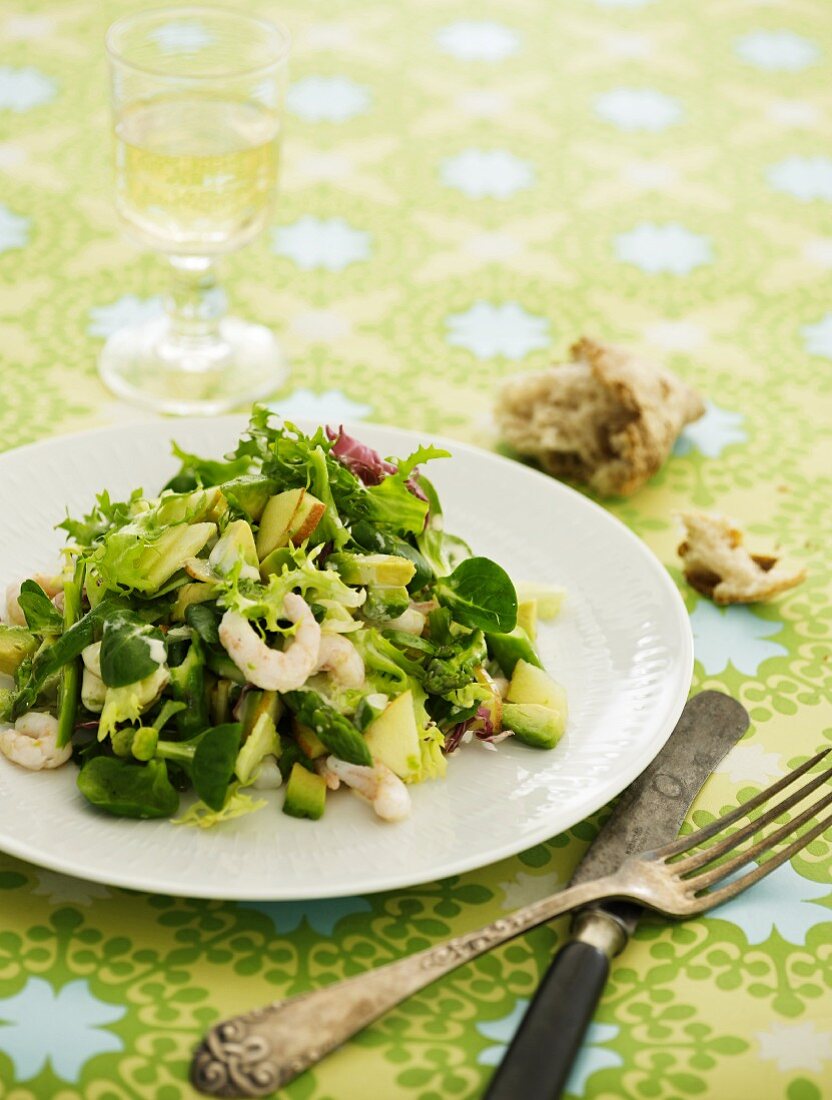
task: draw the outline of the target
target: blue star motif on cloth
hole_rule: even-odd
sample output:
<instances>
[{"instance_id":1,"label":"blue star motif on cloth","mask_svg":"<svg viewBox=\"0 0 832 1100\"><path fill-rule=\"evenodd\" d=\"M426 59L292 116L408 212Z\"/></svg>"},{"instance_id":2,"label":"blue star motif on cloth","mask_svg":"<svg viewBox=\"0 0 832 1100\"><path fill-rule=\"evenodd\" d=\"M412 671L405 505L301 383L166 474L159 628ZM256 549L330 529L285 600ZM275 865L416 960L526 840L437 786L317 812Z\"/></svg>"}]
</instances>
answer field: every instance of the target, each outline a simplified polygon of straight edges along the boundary
<instances>
[{"instance_id":1,"label":"blue star motif on cloth","mask_svg":"<svg viewBox=\"0 0 832 1100\"><path fill-rule=\"evenodd\" d=\"M0 110L5 109L20 113L49 102L54 98L57 92L57 83L51 78L33 67L15 68L8 66L0 66Z\"/></svg>"},{"instance_id":2,"label":"blue star motif on cloth","mask_svg":"<svg viewBox=\"0 0 832 1100\"><path fill-rule=\"evenodd\" d=\"M334 426L363 419L372 412L372 406L354 401L339 390L331 389L318 394L305 387L294 391L289 397L271 403L270 407L290 421L305 419L312 421L316 424L328 424Z\"/></svg>"},{"instance_id":3,"label":"blue star motif on cloth","mask_svg":"<svg viewBox=\"0 0 832 1100\"><path fill-rule=\"evenodd\" d=\"M808 157L792 156L770 167L767 173L767 181L775 189L788 194L804 202L818 200L832 201L832 158L821 156Z\"/></svg>"},{"instance_id":4,"label":"blue star motif on cloth","mask_svg":"<svg viewBox=\"0 0 832 1100\"><path fill-rule=\"evenodd\" d=\"M156 296L149 298L142 298L128 293L109 305L94 308L90 310L90 322L87 330L89 335L107 338L122 327L142 323L160 315L163 310L162 298Z\"/></svg>"},{"instance_id":5,"label":"blue star motif on cloth","mask_svg":"<svg viewBox=\"0 0 832 1100\"><path fill-rule=\"evenodd\" d=\"M658 132L679 121L682 116L682 110L677 99L652 89L630 88L618 88L599 96L594 105L596 114L622 131L635 132L639 131Z\"/></svg>"},{"instance_id":6,"label":"blue star motif on cloth","mask_svg":"<svg viewBox=\"0 0 832 1100\"><path fill-rule=\"evenodd\" d=\"M764 943L776 931L786 942L804 946L807 933L818 924L832 921L832 908L820 903L832 897L830 885L813 881L798 874L790 863L786 862L769 876L754 885L753 890L739 895L721 906L712 914L715 919L727 920L741 928L750 944Z\"/></svg>"},{"instance_id":7,"label":"blue star motif on cloth","mask_svg":"<svg viewBox=\"0 0 832 1100\"><path fill-rule=\"evenodd\" d=\"M299 928L304 921L315 931L324 936L331 935L339 921L346 916L371 911L371 906L365 897L353 897L291 902L274 902L246 901L238 903L240 907L261 912L272 921L276 932L282 934L292 932Z\"/></svg>"},{"instance_id":8,"label":"blue star motif on cloth","mask_svg":"<svg viewBox=\"0 0 832 1100\"><path fill-rule=\"evenodd\" d=\"M519 191L528 188L534 182L534 171L530 164L504 149L490 150L470 149L442 162L441 171L442 182L447 186L455 188L472 198L492 197L501 199L510 197Z\"/></svg>"},{"instance_id":9,"label":"blue star motif on cloth","mask_svg":"<svg viewBox=\"0 0 832 1100\"><path fill-rule=\"evenodd\" d=\"M788 30L770 31L758 30L750 33L737 40L735 44L735 52L744 61L761 70L770 71L796 72L804 69L818 61L820 52L815 43L806 38Z\"/></svg>"},{"instance_id":10,"label":"blue star motif on cloth","mask_svg":"<svg viewBox=\"0 0 832 1100\"><path fill-rule=\"evenodd\" d=\"M15 213L0 203L0 253L13 249L24 247L28 241L30 225L30 219Z\"/></svg>"},{"instance_id":11,"label":"blue star motif on cloth","mask_svg":"<svg viewBox=\"0 0 832 1100\"><path fill-rule=\"evenodd\" d=\"M601 1045L616 1037L620 1029L614 1025L591 1023L579 1054L573 1066L565 1092L582 1094L590 1076L599 1070L623 1065L623 1059L617 1052L605 1049ZM497 1066L501 1062L530 1002L525 998L519 998L509 1014L497 1020L476 1024L476 1029L484 1038L493 1040L495 1045L487 1047L478 1054L477 1061L480 1065Z\"/></svg>"},{"instance_id":12,"label":"blue star motif on cloth","mask_svg":"<svg viewBox=\"0 0 832 1100\"><path fill-rule=\"evenodd\" d=\"M12 1061L16 1078L21 1081L36 1077L49 1062L56 1076L68 1082L76 1082L85 1063L95 1055L123 1050L123 1040L103 1027L123 1018L126 1008L102 1002L92 994L87 981L82 979L71 982L55 992L50 984L42 978L31 977L20 992L0 1001L0 1048Z\"/></svg>"},{"instance_id":13,"label":"blue star motif on cloth","mask_svg":"<svg viewBox=\"0 0 832 1100\"><path fill-rule=\"evenodd\" d=\"M700 599L690 617L694 638L694 654L708 675L719 675L731 665L737 670L749 676L755 676L761 664L769 658L787 655L787 649L778 643L766 640L769 636L779 633L783 628L783 624L762 619L743 604L720 608L705 599Z\"/></svg>"},{"instance_id":14,"label":"blue star motif on cloth","mask_svg":"<svg viewBox=\"0 0 832 1100\"><path fill-rule=\"evenodd\" d=\"M465 312L450 315L446 320L447 332L446 338L449 345L463 347L481 360L500 355L512 360L519 360L531 351L548 347L550 339L549 332L549 323L546 318L529 313L514 301L497 306L483 301L478 301Z\"/></svg>"},{"instance_id":15,"label":"blue star motif on cloth","mask_svg":"<svg viewBox=\"0 0 832 1100\"><path fill-rule=\"evenodd\" d=\"M291 85L286 98L287 109L293 114L307 122L345 122L366 111L370 102L370 94L367 88L343 76L309 76Z\"/></svg>"},{"instance_id":16,"label":"blue star motif on cloth","mask_svg":"<svg viewBox=\"0 0 832 1100\"><path fill-rule=\"evenodd\" d=\"M802 326L801 331L805 348L808 354L819 356L832 359L832 312L827 312L821 320L814 324Z\"/></svg>"},{"instance_id":17,"label":"blue star motif on cloth","mask_svg":"<svg viewBox=\"0 0 832 1100\"><path fill-rule=\"evenodd\" d=\"M519 46L518 36L513 30L499 23L488 21L464 20L442 27L436 35L436 41L442 51L460 60L489 61L500 61L516 52Z\"/></svg>"},{"instance_id":18,"label":"blue star motif on cloth","mask_svg":"<svg viewBox=\"0 0 832 1100\"><path fill-rule=\"evenodd\" d=\"M660 224L645 222L615 237L615 249L618 259L632 264L649 274L666 273L684 275L699 267L712 262L712 246L709 238L695 233L676 223Z\"/></svg>"},{"instance_id":19,"label":"blue star motif on cloth","mask_svg":"<svg viewBox=\"0 0 832 1100\"><path fill-rule=\"evenodd\" d=\"M330 271L340 271L353 263L367 259L370 254L370 234L352 227L341 217L322 219L307 215L291 225L279 228L273 233L273 252L291 259L303 270L323 269Z\"/></svg>"},{"instance_id":20,"label":"blue star motif on cloth","mask_svg":"<svg viewBox=\"0 0 832 1100\"><path fill-rule=\"evenodd\" d=\"M698 420L686 426L673 446L673 453L678 456L687 454L694 450L709 458L719 457L728 445L747 441L747 434L741 426L746 421L743 414L721 408L710 402L706 402L706 413Z\"/></svg>"}]
</instances>

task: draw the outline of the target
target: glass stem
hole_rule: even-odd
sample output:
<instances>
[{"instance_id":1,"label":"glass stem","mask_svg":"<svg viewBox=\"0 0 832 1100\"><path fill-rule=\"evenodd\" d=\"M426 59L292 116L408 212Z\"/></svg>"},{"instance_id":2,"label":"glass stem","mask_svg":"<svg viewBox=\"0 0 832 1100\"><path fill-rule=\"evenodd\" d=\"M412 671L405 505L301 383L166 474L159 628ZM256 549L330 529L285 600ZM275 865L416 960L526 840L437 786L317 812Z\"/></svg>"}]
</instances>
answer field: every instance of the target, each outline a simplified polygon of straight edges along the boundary
<instances>
[{"instance_id":1,"label":"glass stem","mask_svg":"<svg viewBox=\"0 0 832 1100\"><path fill-rule=\"evenodd\" d=\"M214 347L219 357L228 352L219 327L226 312L226 295L217 282L212 259L208 257L171 256L172 282L165 304L170 326L165 341L178 358L186 351L199 351L201 358Z\"/></svg>"}]
</instances>

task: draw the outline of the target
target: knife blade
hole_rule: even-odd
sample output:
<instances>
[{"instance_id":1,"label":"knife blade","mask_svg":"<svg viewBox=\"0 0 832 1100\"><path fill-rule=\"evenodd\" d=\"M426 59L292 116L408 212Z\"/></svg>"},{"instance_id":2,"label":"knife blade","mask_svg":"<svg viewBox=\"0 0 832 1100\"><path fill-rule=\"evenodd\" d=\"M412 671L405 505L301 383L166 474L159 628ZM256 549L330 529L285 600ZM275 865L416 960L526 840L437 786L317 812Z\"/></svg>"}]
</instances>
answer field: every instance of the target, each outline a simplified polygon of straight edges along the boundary
<instances>
[{"instance_id":1,"label":"knife blade","mask_svg":"<svg viewBox=\"0 0 832 1100\"><path fill-rule=\"evenodd\" d=\"M638 924L643 909L630 902L606 902L580 911L573 919L570 939L556 954L485 1094L485 1100L557 1100L604 988L612 958L623 949ZM615 870L630 855L658 847L674 839L695 797L710 774L747 729L750 719L742 704L720 692L705 691L689 699L671 736L652 762L624 792L572 875L570 885L598 878Z\"/></svg>"}]
</instances>

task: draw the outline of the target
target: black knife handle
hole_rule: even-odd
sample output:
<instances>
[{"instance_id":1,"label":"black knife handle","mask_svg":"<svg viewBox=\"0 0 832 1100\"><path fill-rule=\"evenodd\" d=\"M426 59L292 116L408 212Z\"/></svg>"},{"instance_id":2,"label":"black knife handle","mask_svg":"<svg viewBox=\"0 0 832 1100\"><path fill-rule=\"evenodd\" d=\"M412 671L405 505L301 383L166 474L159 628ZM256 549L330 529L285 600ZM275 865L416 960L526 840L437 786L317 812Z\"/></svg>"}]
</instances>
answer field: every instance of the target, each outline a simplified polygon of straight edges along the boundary
<instances>
[{"instance_id":1,"label":"black knife handle","mask_svg":"<svg viewBox=\"0 0 832 1100\"><path fill-rule=\"evenodd\" d=\"M606 983L610 967L609 957L594 944L572 940L557 954L527 1010L502 1062L496 1071L485 1094L485 1100L555 1100L560 1096Z\"/></svg>"}]
</instances>

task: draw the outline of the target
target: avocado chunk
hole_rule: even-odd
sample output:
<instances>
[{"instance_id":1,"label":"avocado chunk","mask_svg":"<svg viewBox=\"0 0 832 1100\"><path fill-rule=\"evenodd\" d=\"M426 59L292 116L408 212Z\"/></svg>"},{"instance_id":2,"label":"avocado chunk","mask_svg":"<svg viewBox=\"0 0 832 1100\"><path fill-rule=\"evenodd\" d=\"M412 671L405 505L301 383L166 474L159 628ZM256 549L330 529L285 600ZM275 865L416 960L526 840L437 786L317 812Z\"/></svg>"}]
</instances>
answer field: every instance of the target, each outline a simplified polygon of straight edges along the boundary
<instances>
[{"instance_id":1,"label":"avocado chunk","mask_svg":"<svg viewBox=\"0 0 832 1100\"><path fill-rule=\"evenodd\" d=\"M521 660L532 666L543 667L531 640L522 626L518 625L509 633L486 633L485 637L490 656L496 660L505 676L512 677L516 664Z\"/></svg>"},{"instance_id":2,"label":"avocado chunk","mask_svg":"<svg viewBox=\"0 0 832 1100\"><path fill-rule=\"evenodd\" d=\"M374 759L384 764L400 778L406 781L418 779L421 756L419 738L414 709L412 692L408 690L392 700L381 714L370 723L365 732L365 740Z\"/></svg>"},{"instance_id":3,"label":"avocado chunk","mask_svg":"<svg viewBox=\"0 0 832 1100\"><path fill-rule=\"evenodd\" d=\"M275 493L277 489L277 483L267 477L260 475L243 475L223 483L222 488L228 502L238 510L247 514L252 522L259 522L268 501Z\"/></svg>"},{"instance_id":4,"label":"avocado chunk","mask_svg":"<svg viewBox=\"0 0 832 1100\"><path fill-rule=\"evenodd\" d=\"M508 703L537 704L562 713L565 722L567 711L566 693L561 685L552 680L545 671L521 659L516 664L506 698Z\"/></svg>"},{"instance_id":5,"label":"avocado chunk","mask_svg":"<svg viewBox=\"0 0 832 1100\"><path fill-rule=\"evenodd\" d=\"M503 707L502 719L504 728L511 729L518 739L531 746L544 749L551 749L558 743L565 729L565 712L554 710L540 704L526 703L506 703Z\"/></svg>"},{"instance_id":6,"label":"avocado chunk","mask_svg":"<svg viewBox=\"0 0 832 1100\"><path fill-rule=\"evenodd\" d=\"M293 764L286 789L283 812L290 816L315 820L320 819L324 813L327 785L322 777L307 770L301 763L297 762Z\"/></svg>"},{"instance_id":7,"label":"avocado chunk","mask_svg":"<svg viewBox=\"0 0 832 1100\"><path fill-rule=\"evenodd\" d=\"M247 692L242 702L240 718L242 726L242 740L245 741L263 714L268 716L276 727L283 713L283 706L279 696L275 691L261 690L252 690Z\"/></svg>"},{"instance_id":8,"label":"avocado chunk","mask_svg":"<svg viewBox=\"0 0 832 1100\"><path fill-rule=\"evenodd\" d=\"M270 755L278 759L281 754L281 743L271 716L267 713L261 712L255 724L242 743L237 754L234 769L236 775L243 785L249 784L256 776L265 757Z\"/></svg>"},{"instance_id":9,"label":"avocado chunk","mask_svg":"<svg viewBox=\"0 0 832 1100\"><path fill-rule=\"evenodd\" d=\"M275 549L290 544L298 545L312 534L326 511L326 505L303 488L285 491L270 498L262 514L256 541L257 556L261 561Z\"/></svg>"},{"instance_id":10,"label":"avocado chunk","mask_svg":"<svg viewBox=\"0 0 832 1100\"><path fill-rule=\"evenodd\" d=\"M327 753L326 747L314 731L296 718L292 719L292 727L297 743L307 758L314 761Z\"/></svg>"},{"instance_id":11,"label":"avocado chunk","mask_svg":"<svg viewBox=\"0 0 832 1100\"><path fill-rule=\"evenodd\" d=\"M370 585L367 591L367 597L362 609L364 616L371 621L385 622L395 619L404 613L410 605L410 598L407 588L403 586L392 586Z\"/></svg>"},{"instance_id":12,"label":"avocado chunk","mask_svg":"<svg viewBox=\"0 0 832 1100\"><path fill-rule=\"evenodd\" d=\"M156 521L159 526L184 523L193 524L205 521L216 523L227 510L227 502L220 488L213 487L180 494L163 494L156 508Z\"/></svg>"},{"instance_id":13,"label":"avocado chunk","mask_svg":"<svg viewBox=\"0 0 832 1100\"><path fill-rule=\"evenodd\" d=\"M191 606L210 601L216 598L217 593L211 584L193 582L195 583L186 583L179 588L171 612L171 619L175 622L185 622L187 609Z\"/></svg>"},{"instance_id":14,"label":"avocado chunk","mask_svg":"<svg viewBox=\"0 0 832 1100\"><path fill-rule=\"evenodd\" d=\"M238 562L242 561L240 576L246 579L260 580L259 564L253 532L249 524L243 519L230 522L209 555L208 564L215 571L224 576L232 572Z\"/></svg>"},{"instance_id":15,"label":"avocado chunk","mask_svg":"<svg viewBox=\"0 0 832 1100\"><path fill-rule=\"evenodd\" d=\"M162 530L153 543L146 546L146 537L142 530L132 525L127 525L112 535L112 563L106 571L108 588L118 583L148 594L155 592L179 570L184 568L186 562L200 552L216 531L216 525L212 522L200 522L191 524L180 523ZM134 558L132 554L135 548L139 548L138 556Z\"/></svg>"},{"instance_id":16,"label":"avocado chunk","mask_svg":"<svg viewBox=\"0 0 832 1100\"><path fill-rule=\"evenodd\" d=\"M282 573L284 566L292 567L294 560L292 549L288 546L277 548L267 555L260 563L260 578L265 583L271 575L275 574L279 575Z\"/></svg>"},{"instance_id":17,"label":"avocado chunk","mask_svg":"<svg viewBox=\"0 0 832 1100\"><path fill-rule=\"evenodd\" d=\"M0 624L0 672L9 675L14 675L20 665L25 659L33 656L38 647L37 641L32 633L24 627Z\"/></svg>"},{"instance_id":18,"label":"avocado chunk","mask_svg":"<svg viewBox=\"0 0 832 1100\"><path fill-rule=\"evenodd\" d=\"M383 587L399 587L406 586L415 574L416 566L412 561L396 555L380 554L361 555L349 553L331 554L326 564L335 566L344 582L351 585L375 585Z\"/></svg>"}]
</instances>

